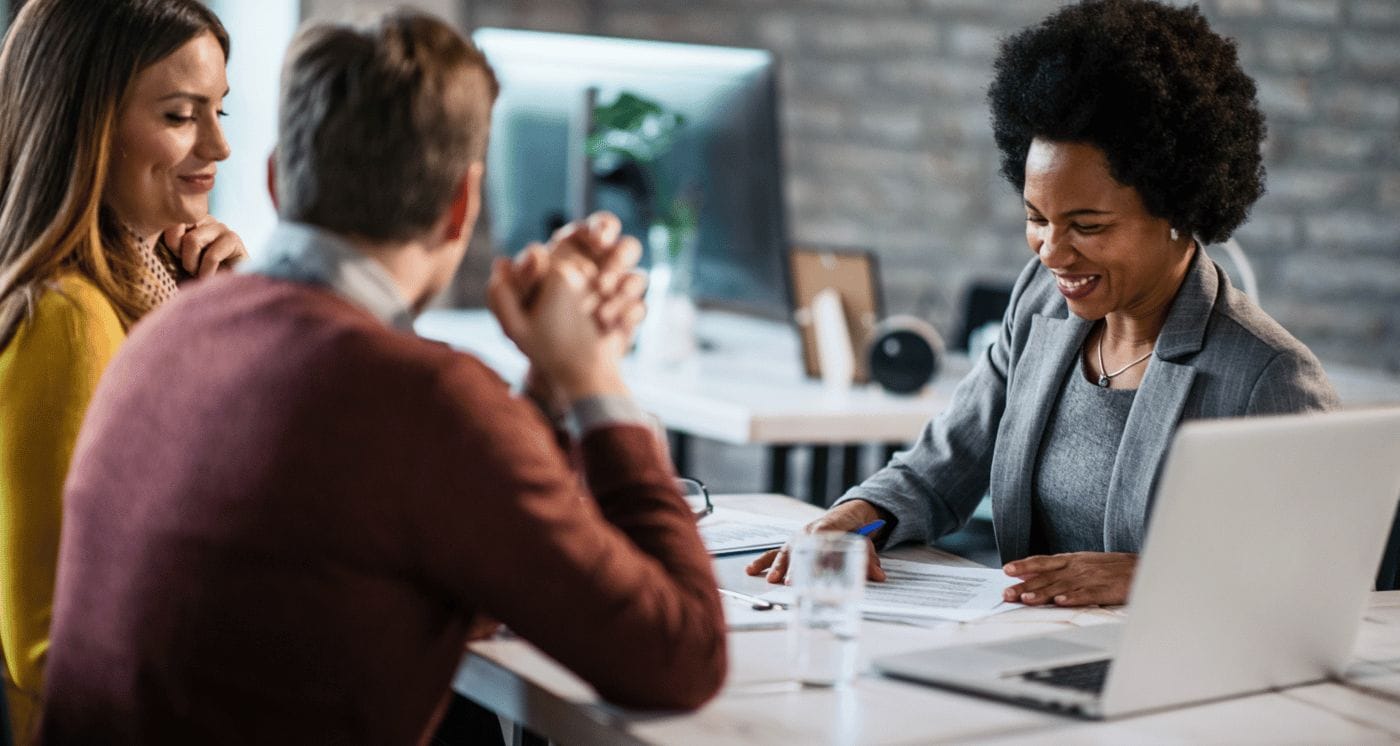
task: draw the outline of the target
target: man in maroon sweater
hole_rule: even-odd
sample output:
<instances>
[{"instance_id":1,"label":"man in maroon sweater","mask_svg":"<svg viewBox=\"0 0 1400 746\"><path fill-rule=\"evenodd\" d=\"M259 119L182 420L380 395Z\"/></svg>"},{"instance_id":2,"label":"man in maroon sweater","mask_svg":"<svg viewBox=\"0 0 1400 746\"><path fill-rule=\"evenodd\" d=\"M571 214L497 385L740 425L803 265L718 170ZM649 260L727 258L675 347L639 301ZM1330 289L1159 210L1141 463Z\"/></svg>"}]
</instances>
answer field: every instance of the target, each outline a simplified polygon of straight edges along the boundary
<instances>
[{"instance_id":1,"label":"man in maroon sweater","mask_svg":"<svg viewBox=\"0 0 1400 746\"><path fill-rule=\"evenodd\" d=\"M476 219L494 77L478 51L438 20L400 11L368 27L318 26L299 34L284 69L275 186L282 221L255 273L205 282L140 323L106 375L88 413L69 477L42 733L52 743L412 743L431 733L471 630L497 619L581 676L612 702L637 707L694 708L716 693L726 669L724 627L710 564L660 446L621 384L617 362L640 312L638 280L619 272L634 263L640 247L605 216L569 229L516 264L498 260L490 285L491 303L503 327L531 361L535 398L567 407L545 415L473 358L412 335L411 318L453 276ZM562 414L574 437L559 436L547 422Z\"/></svg>"}]
</instances>

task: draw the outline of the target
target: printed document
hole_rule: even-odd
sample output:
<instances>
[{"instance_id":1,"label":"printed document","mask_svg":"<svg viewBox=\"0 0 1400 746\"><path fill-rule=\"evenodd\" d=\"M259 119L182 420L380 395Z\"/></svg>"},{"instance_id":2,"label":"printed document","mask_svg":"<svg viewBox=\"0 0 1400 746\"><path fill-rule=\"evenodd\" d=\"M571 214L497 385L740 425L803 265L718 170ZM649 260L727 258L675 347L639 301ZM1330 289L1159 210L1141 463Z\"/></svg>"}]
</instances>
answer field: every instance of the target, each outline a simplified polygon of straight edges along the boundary
<instances>
[{"instance_id":1,"label":"printed document","mask_svg":"<svg viewBox=\"0 0 1400 746\"><path fill-rule=\"evenodd\" d=\"M697 525L705 546L709 553L716 555L778 548L802 528L804 522L722 507L718 507L713 514L702 519Z\"/></svg>"},{"instance_id":2,"label":"printed document","mask_svg":"<svg viewBox=\"0 0 1400 746\"><path fill-rule=\"evenodd\" d=\"M1002 600L1002 590L1020 581L999 569L952 566L882 557L881 564L887 575L886 582L866 582L861 612L868 618L898 621L942 620L970 621L1019 607ZM765 599L784 604L794 604L795 596L791 587L784 587L764 595Z\"/></svg>"}]
</instances>

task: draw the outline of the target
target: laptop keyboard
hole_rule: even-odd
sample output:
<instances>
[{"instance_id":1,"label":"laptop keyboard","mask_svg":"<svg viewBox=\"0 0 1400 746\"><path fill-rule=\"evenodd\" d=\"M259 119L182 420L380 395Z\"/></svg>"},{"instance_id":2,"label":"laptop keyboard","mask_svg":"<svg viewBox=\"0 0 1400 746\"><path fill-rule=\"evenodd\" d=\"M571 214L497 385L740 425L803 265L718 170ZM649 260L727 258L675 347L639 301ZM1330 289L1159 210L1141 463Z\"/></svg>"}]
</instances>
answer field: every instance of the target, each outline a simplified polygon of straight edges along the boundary
<instances>
[{"instance_id":1,"label":"laptop keyboard","mask_svg":"<svg viewBox=\"0 0 1400 746\"><path fill-rule=\"evenodd\" d=\"M1059 667L1037 671L1028 672L1021 675L1023 679L1037 683L1096 694L1102 691L1109 669L1110 659L1105 659L1086 663Z\"/></svg>"}]
</instances>

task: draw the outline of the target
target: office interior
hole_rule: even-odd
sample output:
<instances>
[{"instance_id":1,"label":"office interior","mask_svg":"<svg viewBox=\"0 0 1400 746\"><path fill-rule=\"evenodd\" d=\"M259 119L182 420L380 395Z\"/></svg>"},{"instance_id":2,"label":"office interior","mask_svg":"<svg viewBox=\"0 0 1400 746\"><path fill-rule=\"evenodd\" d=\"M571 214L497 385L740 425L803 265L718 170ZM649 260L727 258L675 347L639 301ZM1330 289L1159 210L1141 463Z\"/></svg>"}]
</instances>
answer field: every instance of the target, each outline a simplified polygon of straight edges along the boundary
<instances>
[{"instance_id":1,"label":"office interior","mask_svg":"<svg viewBox=\"0 0 1400 746\"><path fill-rule=\"evenodd\" d=\"M1060 2L970 3L959 0L843 2L736 3L719 0L650 3L438 0L415 4L472 29L501 29L700 45L698 51L761 52L758 72L733 71L725 59L663 63L668 47L631 50L648 64L604 63L562 81L543 72L500 67L506 88L496 115L486 215L462 270L442 306L480 308L490 259L547 235L547 226L579 210L578 97L592 75L603 103L632 87L693 116L673 159L699 196L702 245L696 259L698 305L791 322L792 287L783 255L791 249L868 252L875 257L880 317L907 315L928 322L954 353L935 387L950 389L973 325L996 317L999 301L1026 259L1021 201L1000 175L984 98L998 39L1049 14ZM1342 1L1208 0L1199 4L1213 26L1236 40L1244 69L1255 78L1267 125L1267 190L1235 237L1248 266L1222 246L1207 250L1241 286L1253 288L1260 306L1318 354L1331 376L1355 385L1351 405L1400 400L1400 124L1400 9L1391 2ZM266 48L232 55L230 138L235 151L214 209L256 219L243 228L252 246L273 219L262 207L260 155L273 130L270 110L250 97L271 101L276 52L300 18L336 17L378 7L363 0L308 0L280 5L213 1L235 36ZM782 450L720 438L690 437L683 444L686 470L719 492L761 492L777 484L818 504L831 501L845 484L878 468L899 443L847 444L822 450L797 441ZM639 234L635 192L603 183L586 204L613 209ZM695 116L726 75L760 89L725 103L732 118ZM976 520L951 546L984 562L995 558L989 522ZM722 355L726 341L701 331L698 347ZM536 174L549 185L520 192L520 173ZM724 128L744 128L741 154ZM712 158L695 160L690 144L709 149ZM512 99L512 72L528 92ZM690 77L662 68L691 63ZM241 22L260 31L239 35Z\"/></svg>"},{"instance_id":2,"label":"office interior","mask_svg":"<svg viewBox=\"0 0 1400 746\"><path fill-rule=\"evenodd\" d=\"M1000 174L984 98L998 39L1061 6L1052 0L1005 3L894 0L866 3L607 2L603 0L420 0L411 4L473 30L537 32L671 44L586 50L607 59L559 78L527 51L498 66L506 85L495 117L486 209L462 269L440 307L482 308L491 257L515 252L585 206L618 212L631 232L644 237L642 202L628 184L581 178L580 96L590 87L603 104L632 89L690 116L664 167L697 206L702 245L695 258L697 306L790 323L793 307L786 252L796 249L867 252L875 258L879 317L910 316L928 322L954 355L932 388L951 389L970 334L993 318L1026 257L1021 201ZM1243 68L1255 78L1267 125L1267 191L1235 236L1248 267L1223 246L1208 249L1239 286L1254 287L1259 304L1318 355L1330 374L1356 389L1350 404L1400 401L1400 91L1400 7L1389 1L1208 0L1199 6L1216 29L1236 39ZM302 19L356 18L384 6L372 0L209 0L234 37L226 128L232 151L213 196L212 209L240 231L254 255L276 218L265 192L264 158L275 136L276 81L282 52ZM763 445L681 434L686 471L718 492L756 493L778 485L819 505L832 501L846 485L880 467L900 442ZM994 539L986 511L948 546L985 563L995 559ZM696 346L723 355L726 340L700 330ZM581 182L595 182L588 201L580 202ZM658 382L677 372L661 367Z\"/></svg>"},{"instance_id":3,"label":"office interior","mask_svg":"<svg viewBox=\"0 0 1400 746\"><path fill-rule=\"evenodd\" d=\"M847 394L917 419L920 398L948 396L1009 287L1027 259L1022 201L1000 174L985 99L998 40L1062 6L1057 0L657 0L419 0L409 3L472 30L492 61L511 58L511 43L537 43L514 32L561 33L560 44L625 39L595 49L607 63L577 65L577 79L560 80L529 53L498 67L504 88L494 127L486 209L460 273L429 315L482 310L491 258L511 254L588 209L611 209L650 244L644 266L666 251L647 227L656 218L655 182L586 151L599 108L631 93L682 117L660 160L672 195L689 205L699 237L688 253L690 297L697 309L692 347L630 369L659 391L685 385L700 356L750 355L743 375L764 376L764 365L801 378L819 403L834 394L804 362L789 251L872 258L872 310L860 324L907 316L931 327L937 338L938 373L912 393L888 393L876 382L854 383ZM1207 249L1265 310L1318 355L1349 407L1400 404L1400 68L1400 3L1393 0L1199 0L1213 28L1236 39L1244 69L1255 79L1269 131L1265 149L1267 191L1236 235L1239 250ZM287 43L303 20L347 17L388 6L376 0L208 0L233 37L225 128L233 154L221 167L211 212L243 235L254 257L276 220L266 192L265 160L274 138L278 67ZM716 435L716 429L672 429L671 445L682 475L703 481L714 494L783 492L823 507L917 436L876 432L822 441L792 433ZM989 512L939 546L987 567L998 563ZM0 3L0 18L11 17L14 0ZM1395 588L1397 567L1380 575ZM1393 537L1387 560L1400 563Z\"/></svg>"}]
</instances>

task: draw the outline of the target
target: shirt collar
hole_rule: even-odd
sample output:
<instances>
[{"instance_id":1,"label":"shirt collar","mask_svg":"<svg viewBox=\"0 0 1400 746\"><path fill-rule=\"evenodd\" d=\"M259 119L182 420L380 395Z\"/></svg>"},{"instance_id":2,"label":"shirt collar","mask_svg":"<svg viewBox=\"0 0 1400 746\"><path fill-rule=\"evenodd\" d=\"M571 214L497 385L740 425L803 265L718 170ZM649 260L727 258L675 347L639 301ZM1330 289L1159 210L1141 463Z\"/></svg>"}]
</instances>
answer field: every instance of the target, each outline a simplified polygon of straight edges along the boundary
<instances>
[{"instance_id":1,"label":"shirt collar","mask_svg":"<svg viewBox=\"0 0 1400 746\"><path fill-rule=\"evenodd\" d=\"M279 222L267 241L263 256L249 269L252 273L293 282L323 286L352 303L363 308L388 326L405 331L413 331L413 315L387 270L377 262L359 251L343 238L323 229L301 223Z\"/></svg>"}]
</instances>

